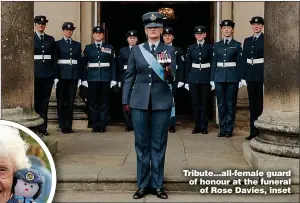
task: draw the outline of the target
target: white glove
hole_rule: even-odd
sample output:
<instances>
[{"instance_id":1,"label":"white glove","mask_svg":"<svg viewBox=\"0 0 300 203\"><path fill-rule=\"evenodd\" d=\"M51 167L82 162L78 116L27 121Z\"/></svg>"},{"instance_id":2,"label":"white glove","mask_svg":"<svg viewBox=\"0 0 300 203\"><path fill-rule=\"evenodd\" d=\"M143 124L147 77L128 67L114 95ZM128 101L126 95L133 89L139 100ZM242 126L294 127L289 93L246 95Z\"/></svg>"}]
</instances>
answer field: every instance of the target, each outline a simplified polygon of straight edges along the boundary
<instances>
[{"instance_id":1,"label":"white glove","mask_svg":"<svg viewBox=\"0 0 300 203\"><path fill-rule=\"evenodd\" d=\"M118 85L121 89L121 82L118 82Z\"/></svg>"},{"instance_id":2,"label":"white glove","mask_svg":"<svg viewBox=\"0 0 300 203\"><path fill-rule=\"evenodd\" d=\"M246 86L246 81L245 80L241 80L239 83L239 88L243 87L241 86Z\"/></svg>"},{"instance_id":3,"label":"white glove","mask_svg":"<svg viewBox=\"0 0 300 203\"><path fill-rule=\"evenodd\" d=\"M86 87L88 87L88 82L86 81L84 81L80 84Z\"/></svg>"},{"instance_id":4,"label":"white glove","mask_svg":"<svg viewBox=\"0 0 300 203\"><path fill-rule=\"evenodd\" d=\"M57 88L57 84L59 81L59 79L55 79L54 82L53 88Z\"/></svg>"},{"instance_id":5,"label":"white glove","mask_svg":"<svg viewBox=\"0 0 300 203\"><path fill-rule=\"evenodd\" d=\"M183 86L185 84L182 82L178 82L178 84L177 88L179 88Z\"/></svg>"},{"instance_id":6,"label":"white glove","mask_svg":"<svg viewBox=\"0 0 300 203\"><path fill-rule=\"evenodd\" d=\"M212 85L211 90L213 90L215 89L215 85L214 81L210 81L210 82L211 87Z\"/></svg>"},{"instance_id":7,"label":"white glove","mask_svg":"<svg viewBox=\"0 0 300 203\"><path fill-rule=\"evenodd\" d=\"M111 81L110 85L110 89L111 88L116 85L117 85L117 82L115 81Z\"/></svg>"},{"instance_id":8,"label":"white glove","mask_svg":"<svg viewBox=\"0 0 300 203\"><path fill-rule=\"evenodd\" d=\"M186 84L184 85L185 89L189 90L189 86L190 85Z\"/></svg>"},{"instance_id":9,"label":"white glove","mask_svg":"<svg viewBox=\"0 0 300 203\"><path fill-rule=\"evenodd\" d=\"M81 85L81 78L80 80L79 78L77 87L80 87Z\"/></svg>"},{"instance_id":10,"label":"white glove","mask_svg":"<svg viewBox=\"0 0 300 203\"><path fill-rule=\"evenodd\" d=\"M241 80L242 84L242 85L247 86L247 84L245 80Z\"/></svg>"}]
</instances>

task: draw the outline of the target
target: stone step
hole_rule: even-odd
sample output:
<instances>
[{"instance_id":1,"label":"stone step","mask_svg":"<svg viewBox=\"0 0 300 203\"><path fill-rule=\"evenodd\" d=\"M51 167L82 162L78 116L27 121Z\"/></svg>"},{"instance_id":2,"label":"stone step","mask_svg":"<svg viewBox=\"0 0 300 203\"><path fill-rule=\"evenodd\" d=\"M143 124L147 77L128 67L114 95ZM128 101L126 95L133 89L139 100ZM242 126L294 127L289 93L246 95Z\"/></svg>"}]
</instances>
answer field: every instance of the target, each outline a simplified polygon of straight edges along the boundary
<instances>
[{"instance_id":1,"label":"stone step","mask_svg":"<svg viewBox=\"0 0 300 203\"><path fill-rule=\"evenodd\" d=\"M169 198L168 200L163 200L159 199L154 195L148 195L141 199L137 200L132 199L133 192L104 192L100 191L86 192L80 192L56 192L53 202L115 202L175 202L299 202L299 194L285 195L263 195L251 194L247 195L235 194L230 195L226 194L215 194L199 195L199 193L170 192L168 192Z\"/></svg>"}]
</instances>

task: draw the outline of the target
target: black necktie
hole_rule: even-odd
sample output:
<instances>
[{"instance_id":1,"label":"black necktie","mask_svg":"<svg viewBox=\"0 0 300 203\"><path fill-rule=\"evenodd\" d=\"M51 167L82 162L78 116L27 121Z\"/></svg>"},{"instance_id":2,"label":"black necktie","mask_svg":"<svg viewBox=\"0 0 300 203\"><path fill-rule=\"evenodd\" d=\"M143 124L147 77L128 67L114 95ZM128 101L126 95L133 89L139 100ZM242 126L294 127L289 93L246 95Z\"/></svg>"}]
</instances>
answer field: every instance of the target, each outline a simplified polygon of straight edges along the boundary
<instances>
[{"instance_id":1,"label":"black necktie","mask_svg":"<svg viewBox=\"0 0 300 203\"><path fill-rule=\"evenodd\" d=\"M67 42L70 46L71 44L71 40L69 39L67 39Z\"/></svg>"},{"instance_id":2,"label":"black necktie","mask_svg":"<svg viewBox=\"0 0 300 203\"><path fill-rule=\"evenodd\" d=\"M227 46L229 40L227 38L225 41L225 46Z\"/></svg>"},{"instance_id":3,"label":"black necktie","mask_svg":"<svg viewBox=\"0 0 300 203\"><path fill-rule=\"evenodd\" d=\"M45 41L44 40L44 36L42 35L40 35L41 42Z\"/></svg>"},{"instance_id":4,"label":"black necktie","mask_svg":"<svg viewBox=\"0 0 300 203\"><path fill-rule=\"evenodd\" d=\"M253 39L253 45L256 41L257 39L256 35Z\"/></svg>"},{"instance_id":5,"label":"black necktie","mask_svg":"<svg viewBox=\"0 0 300 203\"><path fill-rule=\"evenodd\" d=\"M199 46L199 47L201 51L202 46L201 42L198 46Z\"/></svg>"},{"instance_id":6,"label":"black necktie","mask_svg":"<svg viewBox=\"0 0 300 203\"><path fill-rule=\"evenodd\" d=\"M97 48L100 49L101 45L100 47L100 44L97 44Z\"/></svg>"},{"instance_id":7,"label":"black necktie","mask_svg":"<svg viewBox=\"0 0 300 203\"><path fill-rule=\"evenodd\" d=\"M154 55L154 52L155 44L152 44L151 46L152 50L151 48L151 54Z\"/></svg>"},{"instance_id":8,"label":"black necktie","mask_svg":"<svg viewBox=\"0 0 300 203\"><path fill-rule=\"evenodd\" d=\"M131 52L133 47L130 47L130 52Z\"/></svg>"}]
</instances>

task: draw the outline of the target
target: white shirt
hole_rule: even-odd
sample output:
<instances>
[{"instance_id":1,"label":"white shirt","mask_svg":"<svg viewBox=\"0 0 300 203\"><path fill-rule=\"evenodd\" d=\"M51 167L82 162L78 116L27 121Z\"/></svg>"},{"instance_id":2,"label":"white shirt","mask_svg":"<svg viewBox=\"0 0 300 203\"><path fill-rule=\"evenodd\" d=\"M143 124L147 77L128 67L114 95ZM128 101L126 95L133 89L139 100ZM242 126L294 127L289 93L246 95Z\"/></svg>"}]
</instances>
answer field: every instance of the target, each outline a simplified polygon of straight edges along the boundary
<instances>
[{"instance_id":1,"label":"white shirt","mask_svg":"<svg viewBox=\"0 0 300 203\"><path fill-rule=\"evenodd\" d=\"M101 48L102 46L102 41L98 42L95 41L95 45L98 46L99 44Z\"/></svg>"},{"instance_id":2,"label":"white shirt","mask_svg":"<svg viewBox=\"0 0 300 203\"><path fill-rule=\"evenodd\" d=\"M154 52L158 46L159 42L160 43L159 39L155 44L154 42L155 47L154 48ZM152 43L151 43L148 41L150 49L151 51L152 47Z\"/></svg>"},{"instance_id":3,"label":"white shirt","mask_svg":"<svg viewBox=\"0 0 300 203\"><path fill-rule=\"evenodd\" d=\"M68 43L67 39L68 40L70 40L70 44L72 44L72 39L70 38L68 38L64 36L64 40Z\"/></svg>"},{"instance_id":4,"label":"white shirt","mask_svg":"<svg viewBox=\"0 0 300 203\"><path fill-rule=\"evenodd\" d=\"M224 37L223 42L224 40L224 44L225 44L225 40L228 39L228 43L226 44L229 44L232 39L232 37Z\"/></svg>"},{"instance_id":5,"label":"white shirt","mask_svg":"<svg viewBox=\"0 0 300 203\"><path fill-rule=\"evenodd\" d=\"M165 45L172 46L172 43L168 44Z\"/></svg>"},{"instance_id":6,"label":"white shirt","mask_svg":"<svg viewBox=\"0 0 300 203\"><path fill-rule=\"evenodd\" d=\"M201 40L203 41L197 41L198 47L200 43L202 47L203 45L205 41L206 40Z\"/></svg>"},{"instance_id":7,"label":"white shirt","mask_svg":"<svg viewBox=\"0 0 300 203\"><path fill-rule=\"evenodd\" d=\"M261 32L257 34L255 34L254 33L253 38L256 37L258 39L261 34Z\"/></svg>"},{"instance_id":8,"label":"white shirt","mask_svg":"<svg viewBox=\"0 0 300 203\"><path fill-rule=\"evenodd\" d=\"M40 33L36 31L37 37L38 35L39 39L42 34L44 38L44 33Z\"/></svg>"}]
</instances>

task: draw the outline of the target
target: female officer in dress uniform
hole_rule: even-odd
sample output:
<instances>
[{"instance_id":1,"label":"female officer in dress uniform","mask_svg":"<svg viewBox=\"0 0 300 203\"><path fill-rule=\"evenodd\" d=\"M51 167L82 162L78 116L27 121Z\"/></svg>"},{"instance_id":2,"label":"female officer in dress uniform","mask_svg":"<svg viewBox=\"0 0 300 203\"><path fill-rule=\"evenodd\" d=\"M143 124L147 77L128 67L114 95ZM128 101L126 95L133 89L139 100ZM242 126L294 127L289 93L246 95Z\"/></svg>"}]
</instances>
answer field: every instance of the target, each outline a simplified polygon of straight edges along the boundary
<instances>
[{"instance_id":1,"label":"female officer in dress uniform","mask_svg":"<svg viewBox=\"0 0 300 203\"><path fill-rule=\"evenodd\" d=\"M210 88L210 84L211 64L212 60L213 46L205 41L206 33L206 28L203 26L197 26L194 28L194 32L196 43L189 46L187 50L187 54L186 77L186 83L185 87L190 91L191 98L193 105L195 121L195 127L191 134L203 133L201 134L207 134L208 124L208 104L211 86Z\"/></svg>"},{"instance_id":2,"label":"female officer in dress uniform","mask_svg":"<svg viewBox=\"0 0 300 203\"><path fill-rule=\"evenodd\" d=\"M232 38L235 23L231 20L224 20L220 23L223 39L215 44L214 47L212 67L211 80L211 85L215 86L218 106L220 132L217 137L231 137L232 135L235 124L236 107L237 101L238 88L241 87L241 81L243 77L243 61L241 43L237 41Z\"/></svg>"},{"instance_id":3,"label":"female officer in dress uniform","mask_svg":"<svg viewBox=\"0 0 300 203\"><path fill-rule=\"evenodd\" d=\"M171 112L173 105L173 99L170 84L175 80L176 68L176 60L174 47L166 45L160 42L160 36L163 30L162 22L163 18L162 14L155 12L151 12L143 15L143 19L147 41L137 46L134 46L129 58L123 90L123 94L122 103L125 111L131 111L132 118L135 137L135 147L137 155L137 180L138 190L133 196L134 199L139 199L145 196L151 187L153 192L161 199L169 198L163 188L164 165L166 148L167 146L168 124L171 116ZM168 65L162 63L162 59L169 59Z\"/></svg>"}]
</instances>

